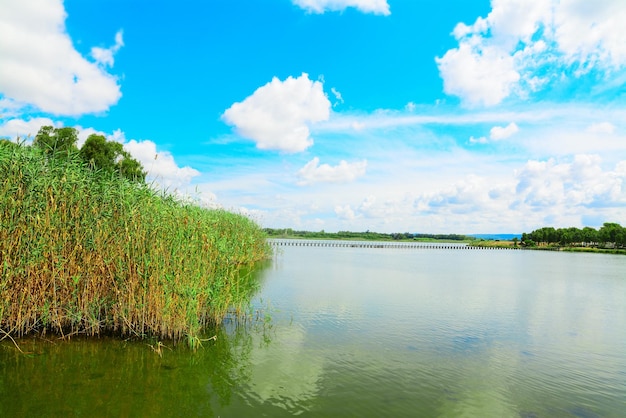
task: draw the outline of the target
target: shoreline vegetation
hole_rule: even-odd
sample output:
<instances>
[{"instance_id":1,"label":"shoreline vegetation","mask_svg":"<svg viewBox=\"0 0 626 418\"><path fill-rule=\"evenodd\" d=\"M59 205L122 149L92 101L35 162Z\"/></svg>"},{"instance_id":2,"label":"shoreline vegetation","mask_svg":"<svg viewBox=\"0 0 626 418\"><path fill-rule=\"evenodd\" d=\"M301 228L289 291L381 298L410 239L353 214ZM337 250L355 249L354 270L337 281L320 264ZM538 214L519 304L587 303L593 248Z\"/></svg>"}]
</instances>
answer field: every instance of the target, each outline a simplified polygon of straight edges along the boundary
<instances>
[{"instance_id":1,"label":"shoreline vegetation","mask_svg":"<svg viewBox=\"0 0 626 418\"><path fill-rule=\"evenodd\" d=\"M536 250L620 254L626 255L626 229L615 223L606 223L598 230L588 227L582 229L574 228L563 228L557 229L550 227L541 228L530 233L521 233L521 240L516 237L512 239L483 239L468 235L454 234L394 233L380 233L368 231L362 232L340 231L335 233L322 231L299 231L288 228L282 229L264 228L268 238L323 240L335 240L421 242L464 242L471 246L489 248L520 248Z\"/></svg>"},{"instance_id":2,"label":"shoreline vegetation","mask_svg":"<svg viewBox=\"0 0 626 418\"><path fill-rule=\"evenodd\" d=\"M264 230L269 238L302 239L350 240L381 241L389 241L448 242L468 242L474 239L470 236L455 234L415 234L406 232L404 233L381 233L368 231L362 232L341 231L334 233L322 231L317 232L309 231L299 231L288 228L280 229L265 228Z\"/></svg>"},{"instance_id":3,"label":"shoreline vegetation","mask_svg":"<svg viewBox=\"0 0 626 418\"><path fill-rule=\"evenodd\" d=\"M580 229L575 227L565 228L543 227L528 233L521 234L521 240L516 239L503 241L491 240L473 240L468 245L484 247L519 247L527 249L538 250L595 253L621 254L626 256L626 228L616 223L605 223L598 229L587 227Z\"/></svg>"},{"instance_id":4,"label":"shoreline vegetation","mask_svg":"<svg viewBox=\"0 0 626 418\"><path fill-rule=\"evenodd\" d=\"M62 337L112 335L134 338L185 340L192 347L199 345L202 332L206 327L219 324L228 313L246 308L253 291L258 288L253 266L272 255L264 231L249 218L222 210L204 209L154 189L141 180L131 179L116 170L96 169L87 165L76 152L49 153L38 147L0 140L0 339L52 333Z\"/></svg>"}]
</instances>

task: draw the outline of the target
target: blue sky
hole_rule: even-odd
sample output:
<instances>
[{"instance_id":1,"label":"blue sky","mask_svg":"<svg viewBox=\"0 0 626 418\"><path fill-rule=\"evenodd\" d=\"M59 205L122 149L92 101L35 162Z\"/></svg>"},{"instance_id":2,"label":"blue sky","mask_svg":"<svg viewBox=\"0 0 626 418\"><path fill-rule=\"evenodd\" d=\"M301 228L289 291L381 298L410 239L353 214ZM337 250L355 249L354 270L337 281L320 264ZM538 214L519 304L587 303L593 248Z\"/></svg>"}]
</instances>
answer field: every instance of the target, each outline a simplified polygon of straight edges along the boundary
<instances>
[{"instance_id":1,"label":"blue sky","mask_svg":"<svg viewBox=\"0 0 626 418\"><path fill-rule=\"evenodd\" d=\"M103 0L8 0L0 3L0 137L32 137L42 125L75 126L83 142L90 133L100 133L120 143L144 164L154 185L211 207L221 207L249 215L263 226L312 230L447 233L494 233L527 232L543 226L601 226L604 221L626 224L626 19L626 4L621 0L584 1L508 0L479 1L389 0L224 0L175 2Z\"/></svg>"}]
</instances>

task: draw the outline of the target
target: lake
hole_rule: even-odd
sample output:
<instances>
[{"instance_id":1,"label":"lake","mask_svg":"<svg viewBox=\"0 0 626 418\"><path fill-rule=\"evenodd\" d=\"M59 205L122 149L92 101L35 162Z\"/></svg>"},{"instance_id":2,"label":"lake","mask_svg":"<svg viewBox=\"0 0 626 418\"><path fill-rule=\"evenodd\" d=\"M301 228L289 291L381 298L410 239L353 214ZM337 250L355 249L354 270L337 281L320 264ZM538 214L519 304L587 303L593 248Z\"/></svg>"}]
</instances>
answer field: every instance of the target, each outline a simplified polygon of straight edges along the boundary
<instances>
[{"instance_id":1,"label":"lake","mask_svg":"<svg viewBox=\"0 0 626 418\"><path fill-rule=\"evenodd\" d=\"M280 246L273 260L257 271L260 287L246 322L226 321L224 326L209 332L201 350L193 352L181 345L161 347L155 342L135 342L110 339L60 341L55 337L19 341L22 355L9 340L0 343L0 416L205 416L238 417L250 416L459 417L621 417L626 416L626 257L617 255L533 251L406 248L343 248Z\"/></svg>"}]
</instances>

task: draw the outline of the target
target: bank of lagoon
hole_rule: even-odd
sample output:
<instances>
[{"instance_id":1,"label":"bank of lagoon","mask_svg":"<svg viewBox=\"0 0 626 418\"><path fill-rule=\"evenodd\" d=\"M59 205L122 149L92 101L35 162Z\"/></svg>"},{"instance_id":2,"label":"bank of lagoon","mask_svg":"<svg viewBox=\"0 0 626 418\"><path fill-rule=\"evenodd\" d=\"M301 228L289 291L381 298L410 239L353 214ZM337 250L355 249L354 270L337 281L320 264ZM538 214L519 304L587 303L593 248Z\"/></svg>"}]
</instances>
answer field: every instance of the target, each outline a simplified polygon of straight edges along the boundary
<instances>
[{"instance_id":1,"label":"bank of lagoon","mask_svg":"<svg viewBox=\"0 0 626 418\"><path fill-rule=\"evenodd\" d=\"M621 417L626 407L626 266L622 255L555 252L447 249L283 246L277 249L273 259L251 273L259 287L245 318L229 318L206 334L202 347L196 350L166 342L99 339L64 341L51 338L21 343L26 356L5 340L0 345L0 416L18 416L43 411L51 415L64 415L286 416L529 417Z\"/></svg>"}]
</instances>

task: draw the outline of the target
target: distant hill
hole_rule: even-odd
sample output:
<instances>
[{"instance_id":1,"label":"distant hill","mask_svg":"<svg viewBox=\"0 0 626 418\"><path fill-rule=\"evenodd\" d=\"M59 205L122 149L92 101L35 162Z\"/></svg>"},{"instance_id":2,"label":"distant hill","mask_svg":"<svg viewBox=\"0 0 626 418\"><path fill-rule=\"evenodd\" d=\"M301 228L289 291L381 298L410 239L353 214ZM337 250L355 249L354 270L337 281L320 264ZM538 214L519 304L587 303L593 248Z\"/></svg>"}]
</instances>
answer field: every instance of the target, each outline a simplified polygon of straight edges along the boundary
<instances>
[{"instance_id":1,"label":"distant hill","mask_svg":"<svg viewBox=\"0 0 626 418\"><path fill-rule=\"evenodd\" d=\"M469 234L469 235L478 239L493 240L511 240L516 237L519 239L521 238L521 234Z\"/></svg>"}]
</instances>

